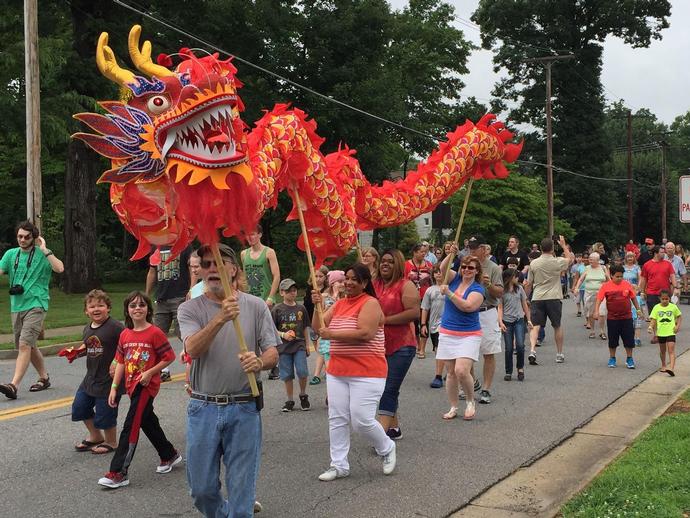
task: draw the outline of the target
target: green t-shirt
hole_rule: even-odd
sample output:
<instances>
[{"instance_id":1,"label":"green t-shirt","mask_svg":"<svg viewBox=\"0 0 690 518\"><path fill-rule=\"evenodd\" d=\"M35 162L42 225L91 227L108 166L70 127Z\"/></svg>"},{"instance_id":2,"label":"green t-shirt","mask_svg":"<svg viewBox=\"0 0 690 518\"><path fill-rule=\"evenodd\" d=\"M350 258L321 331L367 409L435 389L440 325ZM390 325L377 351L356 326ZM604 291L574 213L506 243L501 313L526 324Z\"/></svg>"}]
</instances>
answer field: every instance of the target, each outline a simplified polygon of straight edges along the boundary
<instances>
[{"instance_id":1,"label":"green t-shirt","mask_svg":"<svg viewBox=\"0 0 690 518\"><path fill-rule=\"evenodd\" d=\"M657 336L662 337L674 336L674 329L676 322L676 318L681 315L681 312L675 304L671 303L664 307L660 304L655 305L650 315L650 318L656 320Z\"/></svg>"},{"instance_id":2,"label":"green t-shirt","mask_svg":"<svg viewBox=\"0 0 690 518\"><path fill-rule=\"evenodd\" d=\"M27 265L30 252L24 252L18 247L7 250L0 261L0 269L9 276L9 285L21 284L24 288L24 293L19 295L10 295L12 314L40 307L47 312L49 304L49 286L52 268L48 260L40 250L35 249L30 267L27 272ZM16 270L15 269L15 260L21 252Z\"/></svg>"}]
</instances>

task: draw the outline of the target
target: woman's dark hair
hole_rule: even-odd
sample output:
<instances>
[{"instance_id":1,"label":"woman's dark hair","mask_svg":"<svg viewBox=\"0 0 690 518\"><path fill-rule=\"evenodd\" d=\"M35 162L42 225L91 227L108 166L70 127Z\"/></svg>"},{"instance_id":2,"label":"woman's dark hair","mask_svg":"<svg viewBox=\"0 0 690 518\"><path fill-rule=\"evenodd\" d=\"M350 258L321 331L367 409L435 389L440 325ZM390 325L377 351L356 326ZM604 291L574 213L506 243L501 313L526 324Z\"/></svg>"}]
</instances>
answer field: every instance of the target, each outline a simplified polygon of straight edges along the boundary
<instances>
[{"instance_id":1,"label":"woman's dark hair","mask_svg":"<svg viewBox=\"0 0 690 518\"><path fill-rule=\"evenodd\" d=\"M609 267L609 272L612 278L615 273L624 273L624 268L622 265L618 264L614 264Z\"/></svg>"},{"instance_id":2,"label":"woman's dark hair","mask_svg":"<svg viewBox=\"0 0 690 518\"><path fill-rule=\"evenodd\" d=\"M464 256L461 262L461 266L464 265L468 265L472 262L476 269L475 282L481 283L482 277L482 268L481 264L479 260L476 256L468 255Z\"/></svg>"},{"instance_id":3,"label":"woman's dark hair","mask_svg":"<svg viewBox=\"0 0 690 518\"><path fill-rule=\"evenodd\" d=\"M147 313L146 318L147 322L152 323L153 315L154 313L153 304L149 296L145 293L136 289L135 291L130 292L124 300L123 305L124 303L125 326L129 329L133 329L134 325L128 311L129 308L129 304L137 299L140 299L146 303L147 307Z\"/></svg>"},{"instance_id":4,"label":"woman's dark hair","mask_svg":"<svg viewBox=\"0 0 690 518\"><path fill-rule=\"evenodd\" d=\"M348 271L352 271L355 277L358 282L364 284L366 281L366 284L363 291L372 297L377 298L372 282L371 274L369 268L362 263L355 263L345 269L345 275Z\"/></svg>"},{"instance_id":5,"label":"woman's dark hair","mask_svg":"<svg viewBox=\"0 0 690 518\"><path fill-rule=\"evenodd\" d=\"M517 277L517 270L508 268L506 268L502 274L502 278L504 289L505 291L512 292L515 287L512 282L513 278Z\"/></svg>"}]
</instances>

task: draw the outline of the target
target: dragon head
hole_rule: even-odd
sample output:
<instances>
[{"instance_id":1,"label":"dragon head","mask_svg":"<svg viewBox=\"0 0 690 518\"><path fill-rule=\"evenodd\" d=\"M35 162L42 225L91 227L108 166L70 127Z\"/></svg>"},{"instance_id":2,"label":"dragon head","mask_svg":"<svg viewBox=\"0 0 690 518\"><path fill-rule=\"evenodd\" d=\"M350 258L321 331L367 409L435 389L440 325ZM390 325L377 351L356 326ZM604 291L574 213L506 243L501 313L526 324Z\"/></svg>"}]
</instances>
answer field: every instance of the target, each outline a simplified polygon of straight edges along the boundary
<instances>
[{"instance_id":1,"label":"dragon head","mask_svg":"<svg viewBox=\"0 0 690 518\"><path fill-rule=\"evenodd\" d=\"M219 60L217 54L196 57L190 49L182 49L178 55L182 59L172 71L172 58L162 54L155 64L151 58L151 43L146 40L140 48L141 26L135 25L129 33L128 46L131 59L137 70L149 77L141 76L119 66L112 50L108 45L108 33L101 33L98 42L96 60L100 72L107 78L121 86L123 102L105 102L100 104L108 113L104 116L96 114L77 114L76 118L98 131L101 135L78 133L74 135L113 161L113 168L100 177L99 182L125 183L132 181L152 181L167 173L176 183L185 180L192 186L209 177L217 189L228 189L227 176L232 173L240 174L248 184L253 179L249 165L244 123L239 116L244 107L236 91L240 85L235 76L236 70L229 60Z\"/></svg>"}]
</instances>

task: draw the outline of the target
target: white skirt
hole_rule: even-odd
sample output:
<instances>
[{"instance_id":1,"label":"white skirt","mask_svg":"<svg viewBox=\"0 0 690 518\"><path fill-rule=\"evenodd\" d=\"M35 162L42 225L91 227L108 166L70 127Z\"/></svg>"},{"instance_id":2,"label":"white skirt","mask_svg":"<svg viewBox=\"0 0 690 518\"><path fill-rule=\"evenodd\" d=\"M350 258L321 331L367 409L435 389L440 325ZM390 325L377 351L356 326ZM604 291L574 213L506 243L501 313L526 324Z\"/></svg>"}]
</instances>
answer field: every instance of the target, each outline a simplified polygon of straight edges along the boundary
<instances>
[{"instance_id":1,"label":"white skirt","mask_svg":"<svg viewBox=\"0 0 690 518\"><path fill-rule=\"evenodd\" d=\"M459 358L469 358L476 362L479 358L480 348L482 337L481 335L471 335L459 336L440 333L438 346L436 356L436 360L453 360Z\"/></svg>"}]
</instances>

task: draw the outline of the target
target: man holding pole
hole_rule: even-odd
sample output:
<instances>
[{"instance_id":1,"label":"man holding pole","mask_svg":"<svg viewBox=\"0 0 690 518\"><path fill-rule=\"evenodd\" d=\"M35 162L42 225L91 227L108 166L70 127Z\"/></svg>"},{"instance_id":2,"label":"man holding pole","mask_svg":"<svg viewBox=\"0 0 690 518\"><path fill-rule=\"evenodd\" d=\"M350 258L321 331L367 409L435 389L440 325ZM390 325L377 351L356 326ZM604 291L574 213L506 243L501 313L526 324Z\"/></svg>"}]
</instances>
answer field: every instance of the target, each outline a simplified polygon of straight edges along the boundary
<instances>
[{"instance_id":1,"label":"man holding pole","mask_svg":"<svg viewBox=\"0 0 690 518\"><path fill-rule=\"evenodd\" d=\"M225 271L231 281L233 293L226 293L210 246L202 246L198 252L201 262L201 275L207 286L205 294L184 303L178 308L178 319L185 348L193 360L190 378L192 392L188 406L187 439L187 476L194 505L206 517L226 516L247 517L253 516L256 486L261 450L261 417L262 395L252 397L248 376L275 367L278 358L277 349L278 338L268 307L262 299L236 290L241 271L233 249L220 243L218 247ZM239 340L231 322L238 318L250 351L241 354ZM223 499L219 484L221 455L223 459L228 500Z\"/></svg>"}]
</instances>

